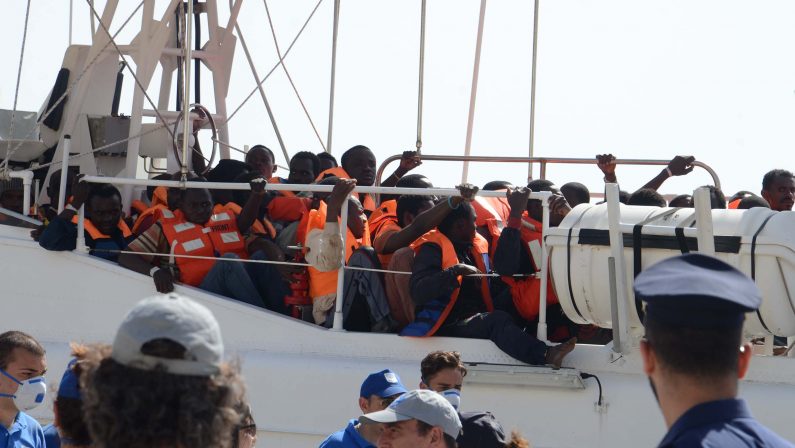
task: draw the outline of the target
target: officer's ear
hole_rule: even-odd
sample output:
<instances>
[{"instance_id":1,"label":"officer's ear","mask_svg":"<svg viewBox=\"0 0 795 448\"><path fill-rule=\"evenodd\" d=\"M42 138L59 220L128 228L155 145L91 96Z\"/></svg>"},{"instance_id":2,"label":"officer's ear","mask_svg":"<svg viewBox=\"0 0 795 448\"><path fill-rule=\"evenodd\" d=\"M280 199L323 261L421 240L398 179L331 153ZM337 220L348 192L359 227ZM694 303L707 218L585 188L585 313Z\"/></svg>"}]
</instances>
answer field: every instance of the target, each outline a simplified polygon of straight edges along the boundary
<instances>
[{"instance_id":1,"label":"officer's ear","mask_svg":"<svg viewBox=\"0 0 795 448\"><path fill-rule=\"evenodd\" d=\"M640 342L640 351L642 359L644 372L647 376L651 376L656 369L656 357L653 351L649 342L646 338L642 338Z\"/></svg>"},{"instance_id":2,"label":"officer's ear","mask_svg":"<svg viewBox=\"0 0 795 448\"><path fill-rule=\"evenodd\" d=\"M369 401L368 399L363 397L359 397L359 399L358 403L362 412L365 413L369 412Z\"/></svg>"},{"instance_id":3,"label":"officer's ear","mask_svg":"<svg viewBox=\"0 0 795 448\"><path fill-rule=\"evenodd\" d=\"M750 362L753 355L753 345L749 342L745 342L739 347L738 366L737 372L739 380L740 379L744 378L750 365Z\"/></svg>"}]
</instances>

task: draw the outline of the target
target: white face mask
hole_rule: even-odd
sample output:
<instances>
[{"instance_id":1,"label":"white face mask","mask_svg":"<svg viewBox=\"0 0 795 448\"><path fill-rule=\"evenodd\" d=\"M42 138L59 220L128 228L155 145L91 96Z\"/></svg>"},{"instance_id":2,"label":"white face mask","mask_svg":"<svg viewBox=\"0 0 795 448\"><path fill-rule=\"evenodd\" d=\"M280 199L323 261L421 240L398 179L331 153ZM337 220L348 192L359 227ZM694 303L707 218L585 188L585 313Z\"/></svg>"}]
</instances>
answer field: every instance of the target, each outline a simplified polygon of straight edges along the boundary
<instances>
[{"instance_id":1,"label":"white face mask","mask_svg":"<svg viewBox=\"0 0 795 448\"><path fill-rule=\"evenodd\" d=\"M441 394L453 407L456 411L459 411L461 400L461 392L457 389L449 389L441 392Z\"/></svg>"},{"instance_id":2,"label":"white face mask","mask_svg":"<svg viewBox=\"0 0 795 448\"><path fill-rule=\"evenodd\" d=\"M33 409L44 402L46 394L46 384L44 378L40 376L23 381L20 381L8 373L4 370L0 369L0 373L18 384L18 388L14 394L6 394L0 393L0 397L12 398L16 407L21 411L27 411Z\"/></svg>"}]
</instances>

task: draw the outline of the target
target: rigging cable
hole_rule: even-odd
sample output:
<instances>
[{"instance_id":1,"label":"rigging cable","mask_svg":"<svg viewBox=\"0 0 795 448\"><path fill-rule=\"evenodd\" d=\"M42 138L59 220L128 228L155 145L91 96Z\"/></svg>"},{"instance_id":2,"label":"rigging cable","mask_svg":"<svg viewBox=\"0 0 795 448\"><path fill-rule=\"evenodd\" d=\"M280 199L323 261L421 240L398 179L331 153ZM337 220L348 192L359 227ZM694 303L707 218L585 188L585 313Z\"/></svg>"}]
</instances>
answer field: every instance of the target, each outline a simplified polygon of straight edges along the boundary
<instances>
[{"instance_id":1,"label":"rigging cable","mask_svg":"<svg viewBox=\"0 0 795 448\"><path fill-rule=\"evenodd\" d=\"M416 149L419 155L421 153L422 143L423 102L424 94L424 73L425 51L426 23L426 0L422 0L421 7L420 43L419 68L418 95L417 128Z\"/></svg>"},{"instance_id":2,"label":"rigging cable","mask_svg":"<svg viewBox=\"0 0 795 448\"><path fill-rule=\"evenodd\" d=\"M8 138L9 140L13 139L13 135L15 116L17 111L19 90L20 90L21 76L25 52L28 28L30 7L31 5L31 0L26 1L27 2L23 32L23 36L20 53L14 99L12 112L10 122L10 126ZM4 162L5 168L7 169L10 159L11 154L7 152L5 161Z\"/></svg>"},{"instance_id":3,"label":"rigging cable","mask_svg":"<svg viewBox=\"0 0 795 448\"><path fill-rule=\"evenodd\" d=\"M329 108L328 127L328 134L326 148L326 152L330 154L332 150L332 141L333 121L334 105L336 70L337 43L338 37L339 14L340 6L340 0L335 0L334 2L332 50L330 86Z\"/></svg>"},{"instance_id":4,"label":"rigging cable","mask_svg":"<svg viewBox=\"0 0 795 448\"><path fill-rule=\"evenodd\" d=\"M473 127L474 122L475 106L477 94L479 71L483 32L487 0L481 0L480 11L477 34L475 57L473 71L470 99L468 119L465 146L465 156L470 156ZM462 183L466 183L468 177L469 161L464 161L462 173Z\"/></svg>"},{"instance_id":5,"label":"rigging cable","mask_svg":"<svg viewBox=\"0 0 795 448\"><path fill-rule=\"evenodd\" d=\"M319 0L304 23L288 47L284 54L271 69L252 91L250 92L237 108L227 118L226 122L228 123L240 110L257 91L279 66L287 56L309 23L323 1L324 0Z\"/></svg>"},{"instance_id":6,"label":"rigging cable","mask_svg":"<svg viewBox=\"0 0 795 448\"><path fill-rule=\"evenodd\" d=\"M278 57L282 61L281 65L288 80L294 92L320 144L325 152L326 147L304 102L283 60L283 59L273 23L269 9L267 0L263 0L271 32Z\"/></svg>"},{"instance_id":7,"label":"rigging cable","mask_svg":"<svg viewBox=\"0 0 795 448\"><path fill-rule=\"evenodd\" d=\"M274 116L272 109L263 88L264 79L260 82L259 76L238 22L234 24L243 49L256 82L258 83L253 92L259 91L275 133L281 149L286 160L289 163L290 158ZM228 117L226 121L227 125L229 121L245 102L244 101L233 114Z\"/></svg>"},{"instance_id":8,"label":"rigging cable","mask_svg":"<svg viewBox=\"0 0 795 448\"><path fill-rule=\"evenodd\" d=\"M532 53L531 80L530 119L529 142L529 158L533 159L534 155L535 123L535 111L536 89L536 77L537 59L538 37L539 11L539 0L535 0ZM528 183L532 178L532 161L528 165Z\"/></svg>"},{"instance_id":9,"label":"rigging cable","mask_svg":"<svg viewBox=\"0 0 795 448\"><path fill-rule=\"evenodd\" d=\"M106 43L103 47L86 66L83 70L61 96L45 111L41 115L37 120L37 124L44 122L72 92L79 82L88 71L104 53L104 51L111 43L112 39L116 37L122 31L143 5L145 1L141 1L113 36L110 41ZM34 127L8 152L5 160L2 166L7 169L7 162L16 151L29 139L37 132L38 127Z\"/></svg>"}]
</instances>

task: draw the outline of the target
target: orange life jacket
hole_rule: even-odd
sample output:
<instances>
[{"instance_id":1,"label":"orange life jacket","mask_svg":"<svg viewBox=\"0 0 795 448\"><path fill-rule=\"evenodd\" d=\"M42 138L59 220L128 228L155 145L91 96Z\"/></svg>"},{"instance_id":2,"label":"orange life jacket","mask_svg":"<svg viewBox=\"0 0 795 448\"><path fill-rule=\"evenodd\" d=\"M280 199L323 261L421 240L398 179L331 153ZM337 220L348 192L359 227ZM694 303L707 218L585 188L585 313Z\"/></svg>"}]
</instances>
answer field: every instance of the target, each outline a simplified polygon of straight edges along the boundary
<instances>
[{"instance_id":1,"label":"orange life jacket","mask_svg":"<svg viewBox=\"0 0 795 448\"><path fill-rule=\"evenodd\" d=\"M368 226L371 237L374 241L378 234L382 231L390 224L397 226L397 200L389 200L381 203L375 211L370 216L368 220Z\"/></svg>"},{"instance_id":2,"label":"orange life jacket","mask_svg":"<svg viewBox=\"0 0 795 448\"><path fill-rule=\"evenodd\" d=\"M225 211L212 215L208 221L203 226L188 222L181 210L172 211L164 210L160 222L165 236L171 247L172 252L176 255L187 255L211 257L216 257L228 253L234 253L244 259L248 258L245 241L237 228L236 218L231 211ZM193 286L199 286L206 275L215 264L215 260L177 257L175 259L180 272L180 281Z\"/></svg>"},{"instance_id":3,"label":"orange life jacket","mask_svg":"<svg viewBox=\"0 0 795 448\"><path fill-rule=\"evenodd\" d=\"M460 288L456 288L449 299L435 299L418 308L413 322L404 328L400 335L409 336L432 336L440 328L451 312L458 298ZM411 245L416 254L424 244L430 243L438 245L442 251L442 269L447 269L459 263L453 244L444 234L437 230L432 230L421 237ZM471 254L479 270L485 273L489 272L488 246L484 238L476 233L473 243ZM482 298L487 311L491 312L494 308L489 289L488 277L482 277L481 290ZM458 279L459 284L463 281L460 275Z\"/></svg>"},{"instance_id":4,"label":"orange life jacket","mask_svg":"<svg viewBox=\"0 0 795 448\"><path fill-rule=\"evenodd\" d=\"M155 187L153 194L151 202L151 206L155 206L159 204L161 205L168 206L168 201L167 196L168 192L168 188L163 186Z\"/></svg>"},{"instance_id":5,"label":"orange life jacket","mask_svg":"<svg viewBox=\"0 0 795 448\"><path fill-rule=\"evenodd\" d=\"M168 210L167 206L162 204L157 204L145 210L139 214L136 220L133 225L132 232L136 234L140 234L147 229L141 229L143 224L150 216L153 223L159 220L162 214L162 210Z\"/></svg>"},{"instance_id":6,"label":"orange life jacket","mask_svg":"<svg viewBox=\"0 0 795 448\"><path fill-rule=\"evenodd\" d=\"M334 167L323 171L317 176L316 181L318 182L327 177L335 176L339 178L353 178L341 167ZM362 205L365 211L373 213L376 209L376 204L374 199L370 194L366 194L364 200L362 201Z\"/></svg>"},{"instance_id":7,"label":"orange life jacket","mask_svg":"<svg viewBox=\"0 0 795 448\"><path fill-rule=\"evenodd\" d=\"M131 206L131 212L135 215L139 215L143 213L148 209L151 208L142 201L137 199L132 201Z\"/></svg>"},{"instance_id":8,"label":"orange life jacket","mask_svg":"<svg viewBox=\"0 0 795 448\"><path fill-rule=\"evenodd\" d=\"M541 278L533 277L516 278L502 275L501 280L509 286L514 305L519 313L525 320L532 321L538 318L540 295ZM523 248L528 255L535 272L540 271L542 260L538 259L540 252L534 256L531 246L536 242L540 245L542 236L542 223L536 221L525 214L522 219L522 224L519 230ZM547 305L559 303L551 279L547 280ZM499 239L499 233L494 240L495 250Z\"/></svg>"},{"instance_id":9,"label":"orange life jacket","mask_svg":"<svg viewBox=\"0 0 795 448\"><path fill-rule=\"evenodd\" d=\"M309 211L311 204L311 199L297 196L293 191L278 191L277 196L272 199L267 207L267 212L270 219L274 221L283 221L290 222L299 221ZM274 177L269 180L270 183L283 184L282 178Z\"/></svg>"},{"instance_id":10,"label":"orange life jacket","mask_svg":"<svg viewBox=\"0 0 795 448\"><path fill-rule=\"evenodd\" d=\"M276 234L276 231L272 224L266 219L261 220L259 219L255 219L251 226L250 230L254 233L271 236L271 238L275 238ZM213 209L214 214L222 213L226 210L230 211L238 217L242 212L242 207L232 201L224 205L216 204Z\"/></svg>"},{"instance_id":11,"label":"orange life jacket","mask_svg":"<svg viewBox=\"0 0 795 448\"><path fill-rule=\"evenodd\" d=\"M742 198L738 198L728 204L728 209L738 209L739 205L742 200Z\"/></svg>"},{"instance_id":12,"label":"orange life jacket","mask_svg":"<svg viewBox=\"0 0 795 448\"><path fill-rule=\"evenodd\" d=\"M508 219L510 215L510 206L507 201L507 198L487 197L476 196L474 201L471 203L476 213L476 226L480 227L485 226L488 219L493 219L505 223Z\"/></svg>"},{"instance_id":13,"label":"orange life jacket","mask_svg":"<svg viewBox=\"0 0 795 448\"><path fill-rule=\"evenodd\" d=\"M336 293L337 289L337 280L338 276L337 271L322 272L311 266L308 267L309 279L309 295L313 301L317 298L323 296ZM312 229L323 229L326 221L326 212L327 208L324 206L317 210L311 210L307 216L306 223L306 228L302 234L303 236L302 244L306 247L306 237ZM356 239L348 227L346 230L345 253L345 261L346 263L355 250L362 246L370 246L370 240L369 233L365 225L365 233L361 239Z\"/></svg>"},{"instance_id":14,"label":"orange life jacket","mask_svg":"<svg viewBox=\"0 0 795 448\"><path fill-rule=\"evenodd\" d=\"M84 219L84 231L88 233L93 242L92 254L101 258L113 261L118 261L118 250L124 250L126 245L134 239L133 234L122 218L118 220L117 227L121 233L124 240L124 246L120 247L112 237L101 232L93 223L90 219ZM76 225L78 224L78 216L74 215L71 222ZM96 253L94 249L99 249Z\"/></svg>"}]
</instances>

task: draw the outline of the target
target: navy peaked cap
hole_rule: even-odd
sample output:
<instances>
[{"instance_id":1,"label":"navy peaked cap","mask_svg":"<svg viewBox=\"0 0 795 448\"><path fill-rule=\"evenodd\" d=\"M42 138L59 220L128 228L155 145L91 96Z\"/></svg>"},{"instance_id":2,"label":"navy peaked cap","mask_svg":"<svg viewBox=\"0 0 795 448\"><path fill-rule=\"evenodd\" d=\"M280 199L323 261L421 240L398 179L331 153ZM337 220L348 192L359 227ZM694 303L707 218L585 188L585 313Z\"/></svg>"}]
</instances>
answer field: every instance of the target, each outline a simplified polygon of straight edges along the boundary
<instances>
[{"instance_id":1,"label":"navy peaked cap","mask_svg":"<svg viewBox=\"0 0 795 448\"><path fill-rule=\"evenodd\" d=\"M761 302L761 294L753 280L725 262L703 254L693 253L670 258L657 263L639 274L635 279L634 290L636 297L646 302L646 318L671 326L701 329L730 328L742 325L745 313L759 309Z\"/></svg>"}]
</instances>

